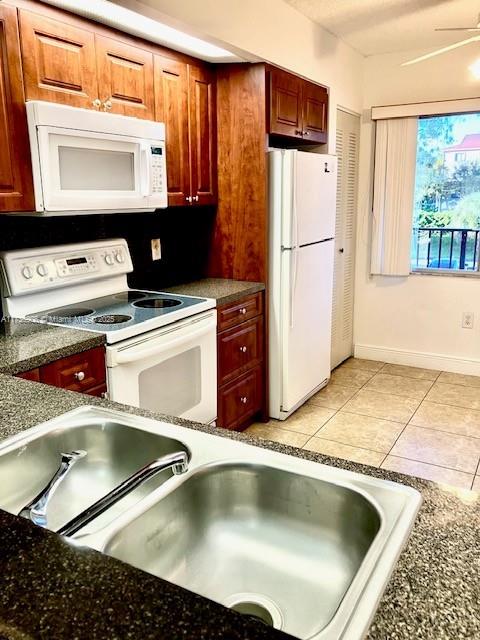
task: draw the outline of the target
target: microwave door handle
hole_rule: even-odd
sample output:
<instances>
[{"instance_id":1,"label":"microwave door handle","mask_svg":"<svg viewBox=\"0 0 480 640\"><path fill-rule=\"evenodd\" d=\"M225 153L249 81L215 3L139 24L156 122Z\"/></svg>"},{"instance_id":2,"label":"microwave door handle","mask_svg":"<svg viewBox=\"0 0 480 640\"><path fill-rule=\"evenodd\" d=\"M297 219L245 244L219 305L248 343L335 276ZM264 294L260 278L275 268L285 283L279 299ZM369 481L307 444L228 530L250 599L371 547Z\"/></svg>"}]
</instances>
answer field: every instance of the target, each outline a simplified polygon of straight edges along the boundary
<instances>
[{"instance_id":1,"label":"microwave door handle","mask_svg":"<svg viewBox=\"0 0 480 640\"><path fill-rule=\"evenodd\" d=\"M210 331L213 325L211 323L197 330L160 344L156 347L151 347L151 341L147 341L145 346L134 347L125 349L125 351L113 352L112 365L130 363L153 357L171 349L199 338Z\"/></svg>"},{"instance_id":2,"label":"microwave door handle","mask_svg":"<svg viewBox=\"0 0 480 640\"><path fill-rule=\"evenodd\" d=\"M152 187L151 164L151 149L150 145L142 144L140 151L140 168L141 176L140 180L141 186L141 194L143 197L147 197L151 196L153 191Z\"/></svg>"}]
</instances>

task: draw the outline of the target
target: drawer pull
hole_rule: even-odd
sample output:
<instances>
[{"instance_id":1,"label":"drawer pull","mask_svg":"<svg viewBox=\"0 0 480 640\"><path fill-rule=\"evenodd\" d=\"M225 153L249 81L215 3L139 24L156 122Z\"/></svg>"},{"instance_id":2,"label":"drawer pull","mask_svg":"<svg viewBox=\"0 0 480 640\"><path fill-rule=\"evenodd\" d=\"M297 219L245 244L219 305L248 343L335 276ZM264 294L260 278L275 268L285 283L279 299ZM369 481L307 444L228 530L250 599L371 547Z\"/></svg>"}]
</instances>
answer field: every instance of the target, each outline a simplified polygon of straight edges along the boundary
<instances>
[{"instance_id":1,"label":"drawer pull","mask_svg":"<svg viewBox=\"0 0 480 640\"><path fill-rule=\"evenodd\" d=\"M74 378L78 381L80 382L84 380L85 378L85 374L83 371L79 371L74 373Z\"/></svg>"},{"instance_id":2,"label":"drawer pull","mask_svg":"<svg viewBox=\"0 0 480 640\"><path fill-rule=\"evenodd\" d=\"M244 307L240 309L239 312L240 314L245 315L247 313L247 309Z\"/></svg>"},{"instance_id":3,"label":"drawer pull","mask_svg":"<svg viewBox=\"0 0 480 640\"><path fill-rule=\"evenodd\" d=\"M242 353L246 353L247 351L247 346L242 346L241 345L240 350Z\"/></svg>"},{"instance_id":4,"label":"drawer pull","mask_svg":"<svg viewBox=\"0 0 480 640\"><path fill-rule=\"evenodd\" d=\"M244 396L240 398L240 401L244 404L246 404L248 400L249 399L245 396Z\"/></svg>"}]
</instances>

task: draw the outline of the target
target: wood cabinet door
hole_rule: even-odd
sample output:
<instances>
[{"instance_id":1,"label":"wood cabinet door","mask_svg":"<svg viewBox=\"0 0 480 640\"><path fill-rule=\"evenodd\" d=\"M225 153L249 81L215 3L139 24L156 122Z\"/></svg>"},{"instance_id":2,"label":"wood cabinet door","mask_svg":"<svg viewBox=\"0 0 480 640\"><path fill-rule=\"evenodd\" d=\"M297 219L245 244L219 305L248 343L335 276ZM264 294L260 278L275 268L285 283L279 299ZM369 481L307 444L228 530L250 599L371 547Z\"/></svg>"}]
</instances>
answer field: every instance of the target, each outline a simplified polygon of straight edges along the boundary
<instances>
[{"instance_id":1,"label":"wood cabinet door","mask_svg":"<svg viewBox=\"0 0 480 640\"><path fill-rule=\"evenodd\" d=\"M302 119L303 115L302 104L302 86L304 81L298 77L278 69L273 69L269 71L270 81L270 90L269 119L268 132L274 134L302 138Z\"/></svg>"},{"instance_id":2,"label":"wood cabinet door","mask_svg":"<svg viewBox=\"0 0 480 640\"><path fill-rule=\"evenodd\" d=\"M0 157L0 211L26 211L34 209L34 200L27 126L24 99L19 37L17 23L17 13L15 8L1 3L0 8L0 138L1 142Z\"/></svg>"},{"instance_id":3,"label":"wood cabinet door","mask_svg":"<svg viewBox=\"0 0 480 640\"><path fill-rule=\"evenodd\" d=\"M168 202L170 206L187 204L190 193L190 168L188 122L188 69L187 64L166 57L155 55L154 60L155 115L156 120L165 123L166 133L166 152L167 172Z\"/></svg>"},{"instance_id":4,"label":"wood cabinet door","mask_svg":"<svg viewBox=\"0 0 480 640\"><path fill-rule=\"evenodd\" d=\"M302 102L303 108L303 134L305 141L313 141L323 143L327 143L328 119L328 93L325 88L309 82L304 82Z\"/></svg>"},{"instance_id":5,"label":"wood cabinet door","mask_svg":"<svg viewBox=\"0 0 480 640\"><path fill-rule=\"evenodd\" d=\"M31 100L41 100L62 103L78 107L93 108L93 102L98 96L95 50L95 40L93 32L73 25L46 18L37 14L21 10L20 15L20 30L26 99Z\"/></svg>"},{"instance_id":6,"label":"wood cabinet door","mask_svg":"<svg viewBox=\"0 0 480 640\"><path fill-rule=\"evenodd\" d=\"M193 204L215 204L217 200L217 157L216 134L216 82L214 72L206 67L189 66L189 119L190 143L191 193L193 200Z\"/></svg>"},{"instance_id":7,"label":"wood cabinet door","mask_svg":"<svg viewBox=\"0 0 480 640\"><path fill-rule=\"evenodd\" d=\"M153 54L146 50L109 37L96 35L95 40L97 59L99 90L99 97L102 103L101 110L107 104L107 110L119 114L152 120L155 120L155 113L153 79Z\"/></svg>"},{"instance_id":8,"label":"wood cabinet door","mask_svg":"<svg viewBox=\"0 0 480 640\"><path fill-rule=\"evenodd\" d=\"M77 354L69 356L53 362L40 368L40 381L46 384L61 388L79 392L85 392L105 384L106 377L105 362L105 352L103 347L99 347Z\"/></svg>"}]
</instances>

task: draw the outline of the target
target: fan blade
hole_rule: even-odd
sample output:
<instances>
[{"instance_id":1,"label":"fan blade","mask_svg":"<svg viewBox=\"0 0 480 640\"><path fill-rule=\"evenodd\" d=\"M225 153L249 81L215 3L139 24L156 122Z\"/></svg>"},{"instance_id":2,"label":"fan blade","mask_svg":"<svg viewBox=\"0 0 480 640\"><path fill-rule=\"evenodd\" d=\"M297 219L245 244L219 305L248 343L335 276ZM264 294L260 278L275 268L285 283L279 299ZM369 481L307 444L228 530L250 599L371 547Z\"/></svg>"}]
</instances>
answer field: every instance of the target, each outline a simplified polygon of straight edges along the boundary
<instances>
[{"instance_id":1,"label":"fan blade","mask_svg":"<svg viewBox=\"0 0 480 640\"><path fill-rule=\"evenodd\" d=\"M436 33L437 32L462 31L475 32L480 31L480 27L458 27L456 28L435 28Z\"/></svg>"},{"instance_id":2,"label":"fan blade","mask_svg":"<svg viewBox=\"0 0 480 640\"><path fill-rule=\"evenodd\" d=\"M447 52L466 45L480 40L480 36L475 36L470 38L437 50L427 54L418 57L409 61L402 63L401 66L408 66L428 59Z\"/></svg>"}]
</instances>

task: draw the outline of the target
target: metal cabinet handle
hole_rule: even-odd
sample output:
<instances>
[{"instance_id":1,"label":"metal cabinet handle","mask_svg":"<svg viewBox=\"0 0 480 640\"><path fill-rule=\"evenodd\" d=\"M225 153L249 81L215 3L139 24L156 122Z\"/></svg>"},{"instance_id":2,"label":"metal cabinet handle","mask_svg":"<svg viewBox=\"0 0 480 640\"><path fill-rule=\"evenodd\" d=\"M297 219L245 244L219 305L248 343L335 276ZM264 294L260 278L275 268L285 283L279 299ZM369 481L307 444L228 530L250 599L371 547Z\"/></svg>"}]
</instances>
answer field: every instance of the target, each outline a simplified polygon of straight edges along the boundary
<instances>
[{"instance_id":1,"label":"metal cabinet handle","mask_svg":"<svg viewBox=\"0 0 480 640\"><path fill-rule=\"evenodd\" d=\"M241 403L246 404L248 400L249 399L245 396L244 396L240 398Z\"/></svg>"},{"instance_id":2,"label":"metal cabinet handle","mask_svg":"<svg viewBox=\"0 0 480 640\"><path fill-rule=\"evenodd\" d=\"M295 132L296 135L303 135L303 131L299 129L296 129Z\"/></svg>"},{"instance_id":3,"label":"metal cabinet handle","mask_svg":"<svg viewBox=\"0 0 480 640\"><path fill-rule=\"evenodd\" d=\"M239 312L240 314L245 315L247 313L247 309L244 307L240 309Z\"/></svg>"},{"instance_id":4,"label":"metal cabinet handle","mask_svg":"<svg viewBox=\"0 0 480 640\"><path fill-rule=\"evenodd\" d=\"M242 346L241 345L240 350L242 353L246 353L247 351L247 346Z\"/></svg>"},{"instance_id":5,"label":"metal cabinet handle","mask_svg":"<svg viewBox=\"0 0 480 640\"><path fill-rule=\"evenodd\" d=\"M98 98L92 101L92 105L96 108L100 108L102 103L100 102L102 101Z\"/></svg>"},{"instance_id":6,"label":"metal cabinet handle","mask_svg":"<svg viewBox=\"0 0 480 640\"><path fill-rule=\"evenodd\" d=\"M108 111L111 110L113 105L110 99L109 99L103 103L104 111Z\"/></svg>"},{"instance_id":7,"label":"metal cabinet handle","mask_svg":"<svg viewBox=\"0 0 480 640\"><path fill-rule=\"evenodd\" d=\"M81 382L82 381L85 379L85 374L83 371L79 371L74 373L74 377L76 380Z\"/></svg>"}]
</instances>

